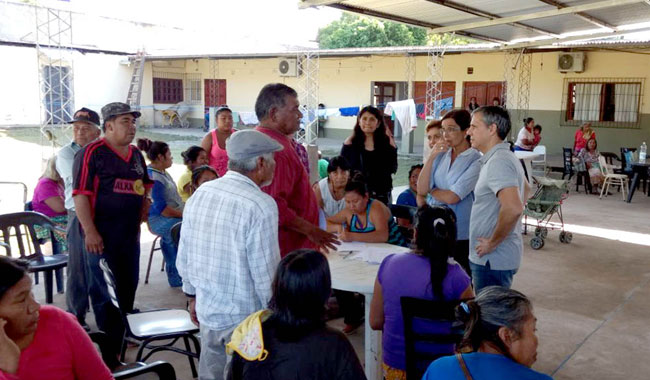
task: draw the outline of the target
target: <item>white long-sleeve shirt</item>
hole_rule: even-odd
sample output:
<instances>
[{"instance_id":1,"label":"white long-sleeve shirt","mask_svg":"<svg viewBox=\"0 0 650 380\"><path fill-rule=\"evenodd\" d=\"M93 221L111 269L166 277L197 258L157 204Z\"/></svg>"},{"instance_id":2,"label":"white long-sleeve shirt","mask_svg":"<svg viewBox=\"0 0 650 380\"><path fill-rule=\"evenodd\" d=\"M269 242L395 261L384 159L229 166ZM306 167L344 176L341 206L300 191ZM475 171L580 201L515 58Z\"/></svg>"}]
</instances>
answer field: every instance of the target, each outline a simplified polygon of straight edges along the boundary
<instances>
[{"instance_id":1,"label":"white long-sleeve shirt","mask_svg":"<svg viewBox=\"0 0 650 380\"><path fill-rule=\"evenodd\" d=\"M250 314L267 306L271 293L271 283L280 259L278 236L278 208L272 197L265 193L249 178L236 172L228 171L223 177L203 184L189 199L185 206L176 266L183 279L183 292L196 295L196 311L200 324L212 330L225 330L237 325Z\"/></svg>"}]
</instances>

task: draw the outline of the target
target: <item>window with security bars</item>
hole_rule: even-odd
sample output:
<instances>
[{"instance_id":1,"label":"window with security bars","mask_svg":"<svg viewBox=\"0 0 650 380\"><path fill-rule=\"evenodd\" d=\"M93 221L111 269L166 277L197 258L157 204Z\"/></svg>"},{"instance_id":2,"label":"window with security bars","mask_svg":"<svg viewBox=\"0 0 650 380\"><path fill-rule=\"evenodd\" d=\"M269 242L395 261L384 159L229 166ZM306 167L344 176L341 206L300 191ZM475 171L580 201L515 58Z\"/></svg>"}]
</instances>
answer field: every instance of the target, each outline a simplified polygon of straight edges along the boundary
<instances>
[{"instance_id":1,"label":"window with security bars","mask_svg":"<svg viewBox=\"0 0 650 380\"><path fill-rule=\"evenodd\" d=\"M153 103L171 104L175 104L183 101L183 79L161 78L153 77Z\"/></svg>"},{"instance_id":2,"label":"window with security bars","mask_svg":"<svg viewBox=\"0 0 650 380\"><path fill-rule=\"evenodd\" d=\"M563 102L564 125L575 125L590 121L598 126L611 127L638 127L640 120L640 108L643 85L643 78L613 78L593 79L587 78L575 79L567 78L565 82L565 92Z\"/></svg>"}]
</instances>

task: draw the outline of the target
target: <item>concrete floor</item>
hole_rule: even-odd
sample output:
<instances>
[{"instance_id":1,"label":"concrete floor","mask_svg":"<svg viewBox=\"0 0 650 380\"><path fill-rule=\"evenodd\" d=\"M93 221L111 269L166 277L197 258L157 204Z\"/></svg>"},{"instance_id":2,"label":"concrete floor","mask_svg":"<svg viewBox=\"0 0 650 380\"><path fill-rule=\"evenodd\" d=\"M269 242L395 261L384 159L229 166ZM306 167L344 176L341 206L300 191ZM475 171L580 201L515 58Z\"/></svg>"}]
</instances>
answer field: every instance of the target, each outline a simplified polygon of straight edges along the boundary
<instances>
[{"instance_id":1,"label":"concrete floor","mask_svg":"<svg viewBox=\"0 0 650 380\"><path fill-rule=\"evenodd\" d=\"M648 379L650 371L650 328L650 231L648 219L650 208L650 198L638 192L630 205L622 202L618 193L601 200L596 196L572 192L562 207L568 229L574 231L573 241L568 245L558 242L559 231L550 231L544 247L538 251L532 250L528 243L531 235L524 236L525 248L523 264L512 286L532 298L538 322L539 352L535 369L551 375L556 379L579 379L587 377L598 379ZM136 306L143 310L165 307L185 308L185 298L180 290L168 288L164 272L160 272L161 256L159 251L155 253L149 285L143 283L149 251L153 237L146 231L142 237L141 284L138 290ZM191 379L188 360L175 354L156 353L151 360L166 360L172 362L180 379ZM363 361L363 327L349 337L359 356ZM44 302L43 288L39 285L35 287L36 298ZM55 295L55 305L65 307L64 295ZM340 319L329 322L336 327L343 327ZM132 361L136 351L130 348L128 358ZM92 313L87 320L92 323Z\"/></svg>"},{"instance_id":2,"label":"concrete floor","mask_svg":"<svg viewBox=\"0 0 650 380\"><path fill-rule=\"evenodd\" d=\"M601 200L597 196L574 192L574 186L563 207L567 229L575 234L570 245L559 243L557 231L551 231L544 247L538 251L533 251L528 244L531 235L525 236L525 250L522 266L514 281L513 287L527 294L533 301L538 322L539 352L535 369L551 375L556 379L650 379L650 303L650 198L637 191L631 205L622 201L618 192ZM155 254L150 283L145 285L144 278L152 237L144 227L142 240L141 281L135 305L143 310L165 307L185 308L185 298L180 290L168 288L165 275L160 270L162 256L159 251ZM20 165L3 165L2 180L34 181L40 169L40 147L10 139L0 138L0 161L7 163L19 156L25 158ZM179 380L191 378L188 361L177 354L156 353L151 360L168 360L175 366ZM358 354L363 353L363 327L349 337ZM0 206L1 212L8 212L11 205L20 205L19 195L15 201L2 191ZM65 296L57 294L53 299L56 306L65 308ZM43 285L34 287L37 300L44 302ZM342 327L342 320L329 322L334 326ZM132 360L136 350L131 349L127 359ZM88 320L92 325L93 319L89 314Z\"/></svg>"}]
</instances>

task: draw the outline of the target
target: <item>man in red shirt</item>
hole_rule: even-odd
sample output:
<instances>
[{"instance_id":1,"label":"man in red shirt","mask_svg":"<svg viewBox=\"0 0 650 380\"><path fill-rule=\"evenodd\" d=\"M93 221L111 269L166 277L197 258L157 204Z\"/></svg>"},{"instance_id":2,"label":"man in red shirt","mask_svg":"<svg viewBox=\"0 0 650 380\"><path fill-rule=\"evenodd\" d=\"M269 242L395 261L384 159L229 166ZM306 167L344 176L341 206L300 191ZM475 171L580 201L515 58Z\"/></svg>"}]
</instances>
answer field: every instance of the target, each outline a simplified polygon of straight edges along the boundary
<instances>
[{"instance_id":1,"label":"man in red shirt","mask_svg":"<svg viewBox=\"0 0 650 380\"><path fill-rule=\"evenodd\" d=\"M299 109L299 104L296 91L290 87L279 83L266 85L260 92L255 103L255 111L260 123L256 129L272 138L284 146L284 150L275 153L276 166L274 180L271 185L261 189L274 198L278 206L279 214L279 239L281 255L283 257L293 250L303 248L327 248L334 249L337 242L335 235L318 228L318 206L315 195L309 182L309 177L296 152L295 146L296 142L289 137L298 130L302 114Z\"/></svg>"}]
</instances>

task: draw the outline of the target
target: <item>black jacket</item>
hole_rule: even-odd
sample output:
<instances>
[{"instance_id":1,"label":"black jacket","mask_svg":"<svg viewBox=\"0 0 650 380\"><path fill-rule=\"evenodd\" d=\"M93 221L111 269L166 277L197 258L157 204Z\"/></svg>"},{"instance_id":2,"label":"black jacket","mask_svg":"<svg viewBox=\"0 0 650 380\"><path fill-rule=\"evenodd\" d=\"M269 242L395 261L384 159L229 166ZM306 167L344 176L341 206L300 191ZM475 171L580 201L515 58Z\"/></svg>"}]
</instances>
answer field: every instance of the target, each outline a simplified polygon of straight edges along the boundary
<instances>
[{"instance_id":1,"label":"black jacket","mask_svg":"<svg viewBox=\"0 0 650 380\"><path fill-rule=\"evenodd\" d=\"M383 194L389 193L392 189L392 174L396 173L398 165L397 160L397 149L389 145L386 147L375 147L375 151L369 151L351 144L347 145L343 144L340 154L350 163L352 169L360 171L364 176L368 186L368 190L372 193Z\"/></svg>"}]
</instances>

